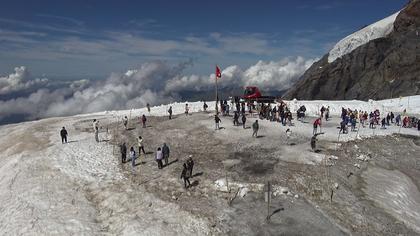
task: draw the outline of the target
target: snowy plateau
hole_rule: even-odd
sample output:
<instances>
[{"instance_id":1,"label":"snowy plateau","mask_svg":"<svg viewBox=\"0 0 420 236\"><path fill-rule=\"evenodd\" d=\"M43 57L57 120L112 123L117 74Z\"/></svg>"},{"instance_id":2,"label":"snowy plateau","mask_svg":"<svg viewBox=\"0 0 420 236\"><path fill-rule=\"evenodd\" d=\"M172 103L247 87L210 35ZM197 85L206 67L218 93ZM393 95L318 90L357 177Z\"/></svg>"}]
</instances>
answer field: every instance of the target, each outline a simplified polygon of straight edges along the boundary
<instances>
[{"instance_id":1,"label":"snowy plateau","mask_svg":"<svg viewBox=\"0 0 420 236\"><path fill-rule=\"evenodd\" d=\"M420 183L419 132L416 128L402 128L393 124L383 129L358 126L358 131L339 135L340 112L342 107L366 111L378 110L383 114L390 112L418 117L420 113L420 95L379 101L286 101L293 114L302 105L307 106L306 117L303 121L293 120L292 126L284 126L277 122L260 120L259 138L252 138L250 125L259 117L247 115L247 127L233 126L231 116L222 116L221 130L214 130L214 102L208 102L209 110L204 113L201 102L190 102L190 115L184 115L184 102L152 107L149 113L146 108L129 110L109 111L65 117L57 117L22 123L0 126L0 235L292 235L420 235L420 195L418 187ZM144 138L146 154L141 154L134 169L127 163L122 165L118 144L124 142L137 149L136 139L140 134ZM320 106L330 107L331 119L322 123L316 151L311 150L309 142L312 136L312 123L319 114ZM190 155L195 162L191 188L185 189L180 178L182 165ZM171 148L170 163L162 169L158 169L154 157L155 149L165 143ZM92 129L92 119L100 120L100 143L95 141ZM59 132L63 126L69 131L69 143L61 144ZM264 194L268 180L272 184L271 199L267 207ZM143 114L147 116L147 128L142 128L137 118ZM129 117L129 127L126 131L121 122L123 116ZM170 121L166 113L170 105L175 116ZM286 136L287 128L293 132Z\"/></svg>"}]
</instances>

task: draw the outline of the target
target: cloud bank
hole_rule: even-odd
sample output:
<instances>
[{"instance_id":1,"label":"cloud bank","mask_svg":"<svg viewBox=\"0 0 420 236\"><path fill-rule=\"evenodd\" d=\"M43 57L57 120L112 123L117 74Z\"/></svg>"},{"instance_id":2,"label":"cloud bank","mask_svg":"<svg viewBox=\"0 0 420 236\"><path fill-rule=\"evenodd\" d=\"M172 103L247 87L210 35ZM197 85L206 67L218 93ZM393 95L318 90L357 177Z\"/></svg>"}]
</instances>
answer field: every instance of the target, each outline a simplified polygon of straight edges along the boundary
<instances>
[{"instance_id":1,"label":"cloud bank","mask_svg":"<svg viewBox=\"0 0 420 236\"><path fill-rule=\"evenodd\" d=\"M7 95L20 90L32 91L27 94L9 99L0 100L0 117L5 117L13 115L20 115L29 120L31 119L58 116L64 116L101 111L144 107L148 103L152 105L162 104L185 99L185 91L205 92L214 89L214 74L206 76L192 75L187 76L183 74L184 69L192 63L186 62L173 66L161 61L155 61L142 64L139 68L122 73L113 73L107 79L95 81L83 80L67 82L60 86L47 86L53 82L47 79L32 78L26 67L18 67L13 74L0 78L0 94ZM286 58L277 62L268 62L260 61L245 70L236 65L225 68L222 72L222 77L219 81L221 88L241 88L248 85L257 85L263 90L284 90L289 88L315 60L299 57L294 58Z\"/></svg>"},{"instance_id":2,"label":"cloud bank","mask_svg":"<svg viewBox=\"0 0 420 236\"><path fill-rule=\"evenodd\" d=\"M10 76L0 77L0 95L3 95L28 89L45 85L48 81L49 80L45 78L39 79L40 78L33 79L29 79L29 74L27 70L24 66L20 66L22 67L17 67L14 69L15 73L8 75Z\"/></svg>"}]
</instances>

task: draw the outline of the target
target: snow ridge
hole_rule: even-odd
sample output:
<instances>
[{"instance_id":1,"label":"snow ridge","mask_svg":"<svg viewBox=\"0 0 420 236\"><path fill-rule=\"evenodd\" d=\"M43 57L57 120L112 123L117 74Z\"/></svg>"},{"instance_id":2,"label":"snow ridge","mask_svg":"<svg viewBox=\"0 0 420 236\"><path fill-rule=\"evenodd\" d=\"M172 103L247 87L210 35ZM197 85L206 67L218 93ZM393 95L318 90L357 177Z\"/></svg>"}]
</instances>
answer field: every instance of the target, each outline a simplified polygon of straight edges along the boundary
<instances>
[{"instance_id":1,"label":"snow ridge","mask_svg":"<svg viewBox=\"0 0 420 236\"><path fill-rule=\"evenodd\" d=\"M337 43L329 53L328 59L328 63L332 63L337 59L351 52L358 47L365 44L374 39L381 38L386 36L393 31L394 25L395 20L398 15L400 11L366 27L344 38Z\"/></svg>"}]
</instances>

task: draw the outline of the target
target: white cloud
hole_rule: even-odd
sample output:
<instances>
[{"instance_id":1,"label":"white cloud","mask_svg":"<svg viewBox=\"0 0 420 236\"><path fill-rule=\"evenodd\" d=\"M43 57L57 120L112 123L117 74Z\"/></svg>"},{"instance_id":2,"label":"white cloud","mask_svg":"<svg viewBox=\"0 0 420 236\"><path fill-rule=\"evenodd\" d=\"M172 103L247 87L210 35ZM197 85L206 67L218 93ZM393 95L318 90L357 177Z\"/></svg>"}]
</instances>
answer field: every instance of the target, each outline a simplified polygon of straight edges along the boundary
<instances>
[{"instance_id":1,"label":"white cloud","mask_svg":"<svg viewBox=\"0 0 420 236\"><path fill-rule=\"evenodd\" d=\"M244 79L245 79L244 83L257 85L264 88L276 88L282 90L290 88L293 84L316 60L312 59L307 60L301 57L298 57L294 59L289 59L287 58L277 62L266 62L260 61L256 64L245 71Z\"/></svg>"},{"instance_id":2,"label":"white cloud","mask_svg":"<svg viewBox=\"0 0 420 236\"><path fill-rule=\"evenodd\" d=\"M252 85L257 86L264 90L285 90L291 87L296 80L317 60L313 59L305 59L302 57L297 57L295 58L286 58L276 62L272 61L268 62L261 61L245 70L236 65L230 66L226 68L222 71L222 78L218 81L220 87L230 87L235 88L248 86ZM207 89L214 86L214 74L209 76L200 76L196 75L184 76L179 76L168 80L164 89L168 92L180 92L186 90L199 91Z\"/></svg>"},{"instance_id":3,"label":"white cloud","mask_svg":"<svg viewBox=\"0 0 420 236\"><path fill-rule=\"evenodd\" d=\"M188 76L182 75L184 69L190 62L182 63L176 66L172 66L160 61L156 61L142 64L138 69L131 70L120 74L114 73L104 80L94 81L82 80L73 82L62 88L53 90L45 89L39 89L26 97L21 97L0 102L0 116L5 116L13 114L25 114L29 119L54 116L62 116L118 109L125 109L143 107L148 103L152 105L167 103L179 99L182 92L191 91L205 92L214 88L214 74L207 76L192 75ZM287 58L277 62L265 62L261 61L245 70L236 65L225 68L222 72L222 77L219 82L221 88L241 88L248 85L255 85L264 90L283 90L289 88L311 64L315 60L306 60L300 56L296 58ZM44 80L29 80L25 82L24 77L27 72L24 67L18 67L13 75L6 77L5 81L14 81L7 83L7 87L2 85L2 91L15 89L27 88L43 81Z\"/></svg>"},{"instance_id":4,"label":"white cloud","mask_svg":"<svg viewBox=\"0 0 420 236\"><path fill-rule=\"evenodd\" d=\"M0 77L0 95L8 94L10 93L19 91L31 88L35 86L39 86L44 85L48 82L48 79L43 78L39 79L40 78L34 79L29 79L29 74L27 70L24 66L20 66L22 67L17 67L14 69L15 73L9 75L4 77Z\"/></svg>"}]
</instances>

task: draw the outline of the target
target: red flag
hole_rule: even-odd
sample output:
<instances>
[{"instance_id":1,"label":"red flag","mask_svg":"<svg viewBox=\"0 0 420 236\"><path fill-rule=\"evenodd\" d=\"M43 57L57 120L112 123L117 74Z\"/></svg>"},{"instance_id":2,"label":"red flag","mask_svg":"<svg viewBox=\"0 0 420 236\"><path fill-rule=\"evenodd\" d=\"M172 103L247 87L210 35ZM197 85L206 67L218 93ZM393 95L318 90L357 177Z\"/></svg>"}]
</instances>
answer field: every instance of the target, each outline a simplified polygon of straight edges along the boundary
<instances>
[{"instance_id":1,"label":"red flag","mask_svg":"<svg viewBox=\"0 0 420 236\"><path fill-rule=\"evenodd\" d=\"M221 72L220 68L216 65L216 74L215 72L216 76L216 80L218 78L221 78Z\"/></svg>"}]
</instances>

